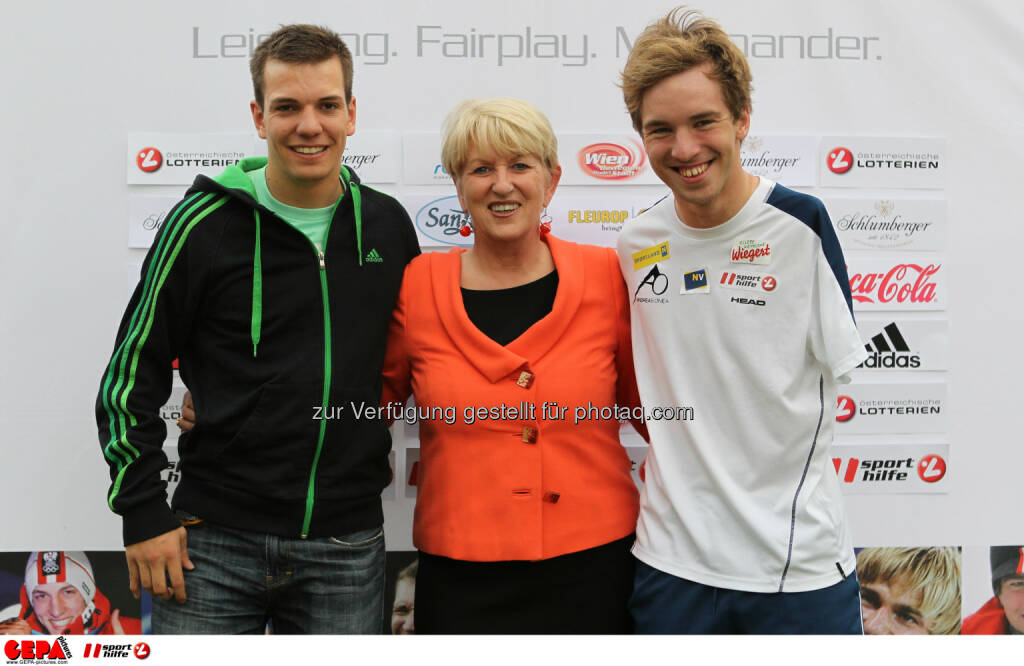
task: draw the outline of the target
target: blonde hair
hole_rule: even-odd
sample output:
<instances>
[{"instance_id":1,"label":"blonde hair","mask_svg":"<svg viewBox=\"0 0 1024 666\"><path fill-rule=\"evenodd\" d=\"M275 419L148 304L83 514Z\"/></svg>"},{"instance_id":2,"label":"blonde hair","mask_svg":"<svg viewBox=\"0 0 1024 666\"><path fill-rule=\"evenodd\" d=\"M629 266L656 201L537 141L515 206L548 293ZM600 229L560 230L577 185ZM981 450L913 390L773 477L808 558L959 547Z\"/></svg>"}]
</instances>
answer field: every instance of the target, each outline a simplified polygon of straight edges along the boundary
<instances>
[{"instance_id":1,"label":"blonde hair","mask_svg":"<svg viewBox=\"0 0 1024 666\"><path fill-rule=\"evenodd\" d=\"M522 100L511 98L468 99L460 103L450 112L442 127L442 166L454 178L458 178L460 171L466 164L473 147L494 151L503 156L536 156L550 172L558 167L557 140L549 121L543 113L533 105Z\"/></svg>"},{"instance_id":2,"label":"blonde hair","mask_svg":"<svg viewBox=\"0 0 1024 666\"><path fill-rule=\"evenodd\" d=\"M861 584L897 580L912 592L920 592L922 596L920 607L930 634L959 634L961 625L961 556L958 548L951 547L911 548L901 547L864 548L857 554L857 571Z\"/></svg>"},{"instance_id":3,"label":"blonde hair","mask_svg":"<svg viewBox=\"0 0 1024 666\"><path fill-rule=\"evenodd\" d=\"M718 23L703 16L700 12L680 6L674 9L662 19L648 26L635 41L621 76L621 84L625 103L635 128L639 133L642 124L641 109L644 94L664 79L705 64L711 63L710 77L720 84L725 103L735 120L751 107L752 77L745 55L730 39Z\"/></svg>"}]
</instances>

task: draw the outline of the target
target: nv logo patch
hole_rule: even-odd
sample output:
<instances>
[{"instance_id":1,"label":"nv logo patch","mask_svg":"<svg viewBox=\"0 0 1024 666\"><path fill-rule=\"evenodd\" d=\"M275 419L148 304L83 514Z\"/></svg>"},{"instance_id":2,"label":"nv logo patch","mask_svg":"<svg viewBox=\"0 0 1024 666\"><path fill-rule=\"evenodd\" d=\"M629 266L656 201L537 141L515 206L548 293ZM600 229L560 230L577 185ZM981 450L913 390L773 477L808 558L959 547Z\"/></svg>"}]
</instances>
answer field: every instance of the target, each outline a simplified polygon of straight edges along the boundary
<instances>
[{"instance_id":1,"label":"nv logo patch","mask_svg":"<svg viewBox=\"0 0 1024 666\"><path fill-rule=\"evenodd\" d=\"M684 271L680 294L707 293L710 291L707 275L707 268L702 268L685 272Z\"/></svg>"},{"instance_id":2,"label":"nv logo patch","mask_svg":"<svg viewBox=\"0 0 1024 666\"><path fill-rule=\"evenodd\" d=\"M375 249L371 249L365 256L364 261L368 263L383 263L383 260L380 254Z\"/></svg>"}]
</instances>

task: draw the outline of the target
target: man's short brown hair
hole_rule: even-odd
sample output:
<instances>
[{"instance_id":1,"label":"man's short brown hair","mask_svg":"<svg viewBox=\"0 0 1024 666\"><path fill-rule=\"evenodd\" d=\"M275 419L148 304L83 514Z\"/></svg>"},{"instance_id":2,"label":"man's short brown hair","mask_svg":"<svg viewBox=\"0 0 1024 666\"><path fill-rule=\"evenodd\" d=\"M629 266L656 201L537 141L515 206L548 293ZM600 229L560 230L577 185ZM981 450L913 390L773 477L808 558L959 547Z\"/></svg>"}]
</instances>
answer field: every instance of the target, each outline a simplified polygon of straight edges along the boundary
<instances>
[{"instance_id":1,"label":"man's short brown hair","mask_svg":"<svg viewBox=\"0 0 1024 666\"><path fill-rule=\"evenodd\" d=\"M344 79L346 103L351 100L352 94L353 63L351 53L338 34L325 27L303 24L284 25L266 38L255 50L250 60L250 67L256 104L262 109L264 101L263 94L265 67L267 61L273 59L288 63L316 64L336 57L340 60Z\"/></svg>"},{"instance_id":2,"label":"man's short brown hair","mask_svg":"<svg viewBox=\"0 0 1024 666\"><path fill-rule=\"evenodd\" d=\"M651 88L666 78L708 63L712 66L710 76L720 84L724 101L734 118L738 119L751 107L752 76L745 56L716 22L703 16L700 12L681 6L674 9L662 19L648 26L635 41L622 74L621 89L635 129L639 132L642 124L641 107L644 94Z\"/></svg>"}]
</instances>

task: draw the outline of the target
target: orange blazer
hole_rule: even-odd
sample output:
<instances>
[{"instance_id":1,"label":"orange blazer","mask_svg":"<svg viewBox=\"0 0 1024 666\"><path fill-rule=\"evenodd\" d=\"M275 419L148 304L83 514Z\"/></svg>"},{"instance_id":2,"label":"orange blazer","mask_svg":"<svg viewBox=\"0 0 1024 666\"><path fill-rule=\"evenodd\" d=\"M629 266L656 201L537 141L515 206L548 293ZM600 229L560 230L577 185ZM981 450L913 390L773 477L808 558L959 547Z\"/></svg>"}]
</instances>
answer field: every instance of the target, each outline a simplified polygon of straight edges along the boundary
<instances>
[{"instance_id":1,"label":"orange blazer","mask_svg":"<svg viewBox=\"0 0 1024 666\"><path fill-rule=\"evenodd\" d=\"M560 278L552 311L505 347L480 332L466 315L460 290L461 249L421 255L408 264L390 330L384 369L385 401L404 403L411 391L420 412L437 412L437 417L419 421L421 449L413 534L416 547L431 554L472 561L539 560L591 548L623 537L635 530L639 498L630 474L630 462L618 438L620 423L600 408L638 405L630 339L628 301L614 250L581 245L546 236ZM446 407L455 417L450 425L440 416ZM578 406L587 413L577 424Z\"/></svg>"}]
</instances>

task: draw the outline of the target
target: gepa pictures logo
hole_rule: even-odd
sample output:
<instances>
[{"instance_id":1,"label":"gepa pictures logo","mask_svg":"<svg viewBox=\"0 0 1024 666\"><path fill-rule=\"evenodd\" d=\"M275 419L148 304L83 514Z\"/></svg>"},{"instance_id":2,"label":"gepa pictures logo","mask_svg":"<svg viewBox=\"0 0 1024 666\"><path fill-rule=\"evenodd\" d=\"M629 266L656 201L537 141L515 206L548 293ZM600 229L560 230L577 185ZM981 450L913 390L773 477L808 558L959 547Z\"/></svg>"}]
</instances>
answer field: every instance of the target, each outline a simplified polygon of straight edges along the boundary
<instances>
[{"instance_id":1,"label":"gepa pictures logo","mask_svg":"<svg viewBox=\"0 0 1024 666\"><path fill-rule=\"evenodd\" d=\"M43 639L23 640L6 640L4 647L4 653L9 663L38 663L43 660L47 663L67 663L72 655L66 639L62 636L58 636L55 640L51 641Z\"/></svg>"},{"instance_id":2,"label":"gepa pictures logo","mask_svg":"<svg viewBox=\"0 0 1024 666\"><path fill-rule=\"evenodd\" d=\"M626 143L600 142L586 146L578 152L578 163L580 168L586 175L602 180L628 180L641 174L644 170L647 156L641 147L633 142Z\"/></svg>"}]
</instances>

